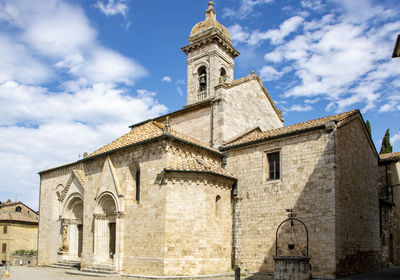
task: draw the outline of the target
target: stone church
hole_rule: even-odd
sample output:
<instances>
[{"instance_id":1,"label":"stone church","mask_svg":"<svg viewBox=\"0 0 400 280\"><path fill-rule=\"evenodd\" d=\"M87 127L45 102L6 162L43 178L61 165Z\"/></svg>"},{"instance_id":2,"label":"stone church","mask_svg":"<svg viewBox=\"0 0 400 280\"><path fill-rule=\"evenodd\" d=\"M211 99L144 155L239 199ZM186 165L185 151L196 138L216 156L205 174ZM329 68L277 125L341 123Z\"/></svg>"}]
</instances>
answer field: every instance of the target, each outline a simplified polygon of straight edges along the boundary
<instances>
[{"instance_id":1,"label":"stone church","mask_svg":"<svg viewBox=\"0 0 400 280\"><path fill-rule=\"evenodd\" d=\"M193 27L188 40L189 44L181 49L187 54L187 104L181 110L131 126L128 133L75 162L40 172L40 214L38 248L38 263L44 265L66 262L79 264L81 270L90 271L106 270L126 274L155 275L208 275L230 272L235 265L245 270L260 273L273 271L277 245L275 232L278 226L287 216L287 209L291 209L308 227L310 260L313 275L334 277L359 271L374 270L383 264L380 228L379 201L379 157L359 111L355 110L284 127L282 114L255 73L239 79L234 79L234 59L240 54L234 47L228 30L216 20L216 13L210 1L206 14L206 19Z\"/></svg>"}]
</instances>

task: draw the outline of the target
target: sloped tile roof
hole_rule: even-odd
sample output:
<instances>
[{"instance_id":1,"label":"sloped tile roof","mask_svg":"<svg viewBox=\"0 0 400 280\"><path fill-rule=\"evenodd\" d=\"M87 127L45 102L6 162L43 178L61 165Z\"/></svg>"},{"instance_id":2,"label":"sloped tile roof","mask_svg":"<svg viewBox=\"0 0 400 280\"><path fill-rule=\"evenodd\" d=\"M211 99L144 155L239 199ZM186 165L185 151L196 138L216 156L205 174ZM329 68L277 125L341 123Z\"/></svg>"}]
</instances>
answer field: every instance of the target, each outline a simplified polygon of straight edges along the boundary
<instances>
[{"instance_id":1,"label":"sloped tile roof","mask_svg":"<svg viewBox=\"0 0 400 280\"><path fill-rule=\"evenodd\" d=\"M191 158L186 160L182 161L176 165L165 168L166 171L187 172L203 172L230 178L235 179L235 177L230 173L217 164L213 164L204 160L197 158Z\"/></svg>"},{"instance_id":2,"label":"sloped tile roof","mask_svg":"<svg viewBox=\"0 0 400 280\"><path fill-rule=\"evenodd\" d=\"M380 159L380 161L400 161L400 152L395 152L393 153L388 153L379 155Z\"/></svg>"},{"instance_id":3,"label":"sloped tile roof","mask_svg":"<svg viewBox=\"0 0 400 280\"><path fill-rule=\"evenodd\" d=\"M121 148L153 139L159 137L163 135L167 135L171 136L180 140L200 147L214 152L220 154L220 151L213 148L183 133L181 133L171 128L170 127L167 133L166 128L163 124L156 121L149 121L138 126L132 127L131 131L110 143L90 154L85 158L88 158L105 153L116 150Z\"/></svg>"},{"instance_id":4,"label":"sloped tile roof","mask_svg":"<svg viewBox=\"0 0 400 280\"><path fill-rule=\"evenodd\" d=\"M224 148L231 148L240 145L254 142L255 141L266 140L270 138L274 138L276 137L288 135L298 132L315 128L322 126L326 123L332 121L338 122L346 119L360 112L358 110L351 111L326 117L321 118L308 121L292 125L270 130L265 131L251 134L247 137L242 138L237 141L233 142L228 145L224 146Z\"/></svg>"}]
</instances>

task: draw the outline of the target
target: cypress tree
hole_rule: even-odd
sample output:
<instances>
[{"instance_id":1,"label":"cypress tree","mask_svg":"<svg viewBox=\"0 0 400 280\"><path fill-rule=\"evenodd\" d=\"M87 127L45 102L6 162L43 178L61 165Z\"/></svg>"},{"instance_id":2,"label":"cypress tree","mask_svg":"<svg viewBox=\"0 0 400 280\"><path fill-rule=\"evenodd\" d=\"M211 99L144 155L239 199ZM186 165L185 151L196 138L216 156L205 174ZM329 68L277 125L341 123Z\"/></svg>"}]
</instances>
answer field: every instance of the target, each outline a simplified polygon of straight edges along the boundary
<instances>
[{"instance_id":1,"label":"cypress tree","mask_svg":"<svg viewBox=\"0 0 400 280\"><path fill-rule=\"evenodd\" d=\"M384 138L383 137L382 142L381 149L379 154L391 153L392 151L392 145L390 143L390 135L389 130L391 129L387 129Z\"/></svg>"},{"instance_id":2,"label":"cypress tree","mask_svg":"<svg viewBox=\"0 0 400 280\"><path fill-rule=\"evenodd\" d=\"M371 128L369 120L367 120L366 123L367 130L371 138L372 138Z\"/></svg>"}]
</instances>

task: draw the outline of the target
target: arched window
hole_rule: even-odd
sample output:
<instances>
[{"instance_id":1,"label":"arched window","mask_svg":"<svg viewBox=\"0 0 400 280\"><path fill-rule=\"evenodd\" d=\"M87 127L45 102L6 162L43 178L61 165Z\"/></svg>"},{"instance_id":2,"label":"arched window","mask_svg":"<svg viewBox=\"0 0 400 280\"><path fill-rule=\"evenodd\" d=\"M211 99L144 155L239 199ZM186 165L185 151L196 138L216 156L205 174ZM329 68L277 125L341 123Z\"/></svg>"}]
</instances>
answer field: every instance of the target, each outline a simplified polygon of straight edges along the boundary
<instances>
[{"instance_id":1,"label":"arched window","mask_svg":"<svg viewBox=\"0 0 400 280\"><path fill-rule=\"evenodd\" d=\"M15 212L21 212L22 208L19 206L18 205L15 209Z\"/></svg>"},{"instance_id":2,"label":"arched window","mask_svg":"<svg viewBox=\"0 0 400 280\"><path fill-rule=\"evenodd\" d=\"M221 206L221 199L220 195L218 195L216 196L215 205L215 216L218 217L220 216L221 208L220 210Z\"/></svg>"},{"instance_id":3,"label":"arched window","mask_svg":"<svg viewBox=\"0 0 400 280\"><path fill-rule=\"evenodd\" d=\"M206 91L207 87L207 75L206 68L205 66L201 66L198 70L199 88L199 92L201 92Z\"/></svg>"},{"instance_id":4,"label":"arched window","mask_svg":"<svg viewBox=\"0 0 400 280\"><path fill-rule=\"evenodd\" d=\"M222 67L220 70L220 75L219 82L222 83L226 82L227 77L225 68Z\"/></svg>"}]
</instances>

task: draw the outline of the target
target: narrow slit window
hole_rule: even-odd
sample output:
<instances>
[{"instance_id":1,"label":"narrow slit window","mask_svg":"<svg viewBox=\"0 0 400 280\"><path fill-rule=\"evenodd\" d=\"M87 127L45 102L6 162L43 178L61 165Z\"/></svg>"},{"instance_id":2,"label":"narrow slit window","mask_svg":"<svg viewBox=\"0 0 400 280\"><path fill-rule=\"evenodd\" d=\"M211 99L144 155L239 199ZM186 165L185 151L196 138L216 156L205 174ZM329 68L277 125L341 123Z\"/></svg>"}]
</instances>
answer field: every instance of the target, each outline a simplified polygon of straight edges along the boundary
<instances>
[{"instance_id":1,"label":"narrow slit window","mask_svg":"<svg viewBox=\"0 0 400 280\"><path fill-rule=\"evenodd\" d=\"M219 195L216 196L215 205L215 216L218 217L220 216L221 208L220 210L221 206L221 196Z\"/></svg>"},{"instance_id":2,"label":"narrow slit window","mask_svg":"<svg viewBox=\"0 0 400 280\"><path fill-rule=\"evenodd\" d=\"M136 201L140 201L140 171L139 168L136 172Z\"/></svg>"},{"instance_id":3,"label":"narrow slit window","mask_svg":"<svg viewBox=\"0 0 400 280\"><path fill-rule=\"evenodd\" d=\"M2 253L6 253L7 249L7 244L6 243L2 243Z\"/></svg>"},{"instance_id":4,"label":"narrow slit window","mask_svg":"<svg viewBox=\"0 0 400 280\"><path fill-rule=\"evenodd\" d=\"M268 164L268 171L267 169L268 175L268 180L279 180L280 178L280 153L278 152L272 152L274 153L269 153L267 154Z\"/></svg>"},{"instance_id":5,"label":"narrow slit window","mask_svg":"<svg viewBox=\"0 0 400 280\"><path fill-rule=\"evenodd\" d=\"M3 226L3 233L6 234L7 234L8 230L8 227L7 226Z\"/></svg>"}]
</instances>

